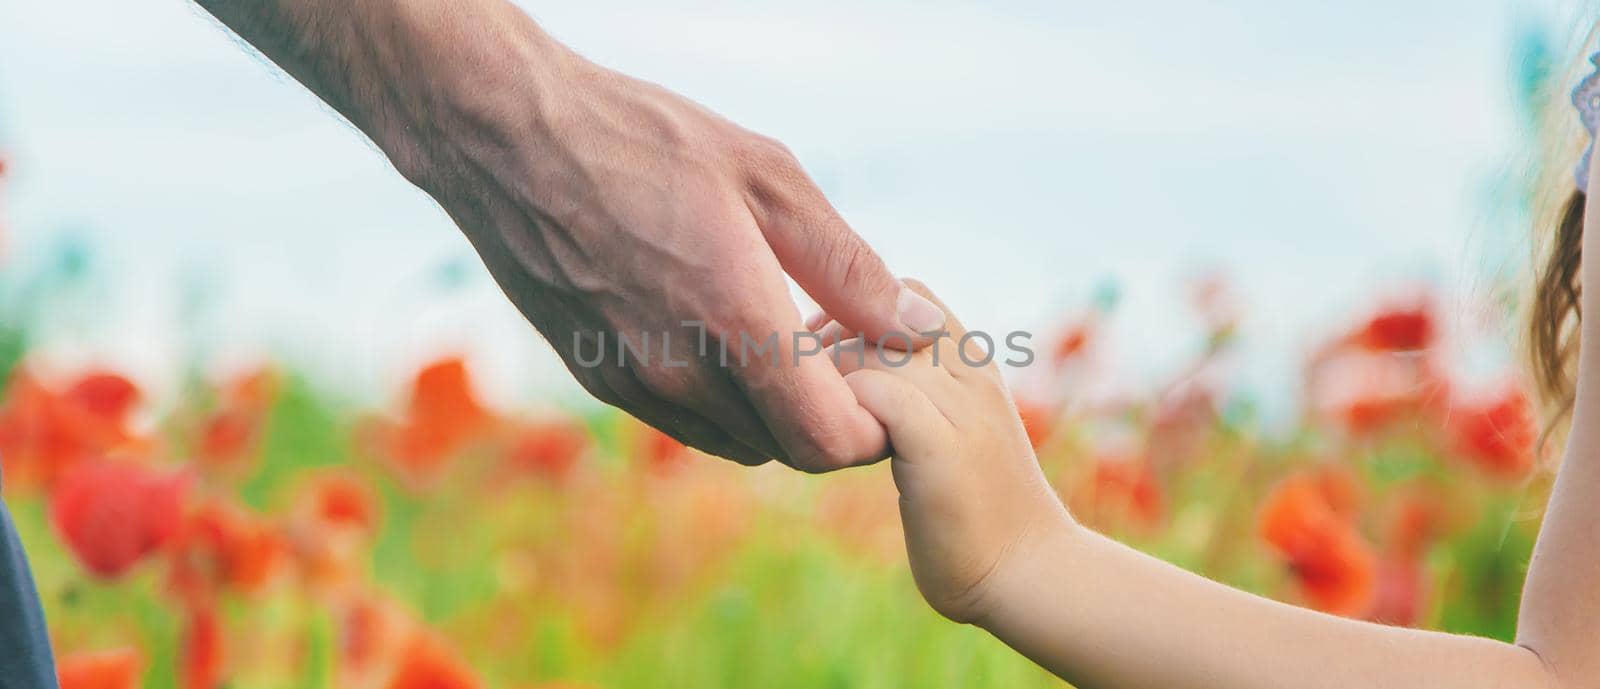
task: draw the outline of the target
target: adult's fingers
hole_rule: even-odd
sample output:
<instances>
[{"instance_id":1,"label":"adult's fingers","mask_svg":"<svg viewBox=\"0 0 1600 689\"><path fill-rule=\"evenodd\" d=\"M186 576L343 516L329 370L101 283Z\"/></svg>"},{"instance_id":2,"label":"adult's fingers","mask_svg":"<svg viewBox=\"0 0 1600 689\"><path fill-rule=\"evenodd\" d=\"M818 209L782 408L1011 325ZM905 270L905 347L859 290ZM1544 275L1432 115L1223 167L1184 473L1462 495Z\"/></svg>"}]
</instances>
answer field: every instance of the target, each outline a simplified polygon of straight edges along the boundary
<instances>
[{"instance_id":1,"label":"adult's fingers","mask_svg":"<svg viewBox=\"0 0 1600 689\"><path fill-rule=\"evenodd\" d=\"M762 464L774 457L772 453L735 438L692 409L686 410L654 393L631 369L603 362L593 367L579 364L577 352L603 350L604 340L583 340L588 343L580 348L579 343L585 331L574 315L578 310L575 306L562 304L568 308L542 308L535 312L541 315L540 329L562 358L569 371L586 390L602 402L626 412L684 444L714 455L748 465ZM521 307L522 293L506 290ZM747 410L752 425L760 426L759 421ZM512 284L519 279L514 273L506 282Z\"/></svg>"},{"instance_id":2,"label":"adult's fingers","mask_svg":"<svg viewBox=\"0 0 1600 689\"><path fill-rule=\"evenodd\" d=\"M943 330L953 333L963 333L967 331L947 305L922 281L914 278L905 278L901 281L907 289L927 300L940 311L943 318Z\"/></svg>"},{"instance_id":3,"label":"adult's fingers","mask_svg":"<svg viewBox=\"0 0 1600 689\"><path fill-rule=\"evenodd\" d=\"M638 378L630 369L619 367L605 367L600 370L598 386L602 390L590 389L601 400L619 408L686 445L716 456L750 466L762 464L770 460L772 456L734 438L709 420L690 410L682 408L656 396Z\"/></svg>"},{"instance_id":4,"label":"adult's fingers","mask_svg":"<svg viewBox=\"0 0 1600 689\"><path fill-rule=\"evenodd\" d=\"M635 371L635 376L647 390L668 404L681 406L718 427L730 437L769 459L783 457L782 446L769 431L759 415L725 371L707 362L693 360L680 367L667 367L660 361Z\"/></svg>"},{"instance_id":5,"label":"adult's fingers","mask_svg":"<svg viewBox=\"0 0 1600 689\"><path fill-rule=\"evenodd\" d=\"M779 143L762 138L753 157L750 186L753 198L750 205L763 234L785 271L822 307L847 328L864 332L875 342L896 331L910 336L914 347L925 346L932 341L919 333L937 330L943 325L944 311L896 279L882 259L843 220L789 152Z\"/></svg>"},{"instance_id":6,"label":"adult's fingers","mask_svg":"<svg viewBox=\"0 0 1600 689\"><path fill-rule=\"evenodd\" d=\"M787 464L801 470L818 473L880 460L887 455L887 438L883 429L873 417L859 405L840 374L818 349L797 350L795 337L777 337L763 355L730 362L730 373L784 449ZM796 313L792 322L800 322Z\"/></svg>"}]
</instances>

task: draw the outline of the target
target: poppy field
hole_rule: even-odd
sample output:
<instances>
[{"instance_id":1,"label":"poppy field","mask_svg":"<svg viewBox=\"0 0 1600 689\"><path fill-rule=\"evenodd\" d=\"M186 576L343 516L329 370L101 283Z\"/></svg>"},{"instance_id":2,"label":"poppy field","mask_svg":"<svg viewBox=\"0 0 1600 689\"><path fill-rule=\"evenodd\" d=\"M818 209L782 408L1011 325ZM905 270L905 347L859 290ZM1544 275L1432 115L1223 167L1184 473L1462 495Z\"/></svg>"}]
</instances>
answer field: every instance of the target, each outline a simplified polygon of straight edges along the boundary
<instances>
[{"instance_id":1,"label":"poppy field","mask_svg":"<svg viewBox=\"0 0 1600 689\"><path fill-rule=\"evenodd\" d=\"M272 362L189 377L177 395L156 397L139 385L137 372L94 366L64 370L30 349L27 319L0 319L0 441L5 497L32 560L65 688L186 687L467 688L1053 686L1061 684L979 630L945 622L923 605L905 567L894 490L886 465L808 477L774 464L752 469L702 456L617 412L495 408L478 393L472 361L449 355L418 363L380 406L354 404L287 365ZM1197 345L1189 365L1152 385L1107 391L1087 384L1106 363L1108 306L1070 315L1041 335L1040 362L1015 376L1018 407L1047 474L1078 519L1171 562L1250 591L1339 615L1509 639L1549 474L1537 452L1540 424L1515 371L1469 380L1458 372L1462 333L1451 332L1438 296L1422 289L1394 293L1324 332L1303 359L1296 410L1275 423L1228 377L1241 316L1224 280L1209 277L1191 287ZM8 293L9 314L28 314Z\"/></svg>"}]
</instances>

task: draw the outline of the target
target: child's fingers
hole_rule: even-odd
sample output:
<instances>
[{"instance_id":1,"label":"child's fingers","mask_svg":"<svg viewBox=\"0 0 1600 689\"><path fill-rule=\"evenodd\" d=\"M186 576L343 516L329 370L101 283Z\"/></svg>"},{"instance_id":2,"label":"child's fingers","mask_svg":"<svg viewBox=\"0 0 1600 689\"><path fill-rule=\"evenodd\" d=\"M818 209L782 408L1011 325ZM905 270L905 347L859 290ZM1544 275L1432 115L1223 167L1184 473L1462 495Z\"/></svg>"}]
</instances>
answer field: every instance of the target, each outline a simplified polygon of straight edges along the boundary
<instances>
[{"instance_id":1,"label":"child's fingers","mask_svg":"<svg viewBox=\"0 0 1600 689\"><path fill-rule=\"evenodd\" d=\"M954 379L941 363L935 363L932 352L929 348L914 353L892 348L880 348L855 338L832 346L824 352L842 376L846 376L859 370L868 369L887 372L898 378L907 380L928 394L933 395L935 387L949 383Z\"/></svg>"},{"instance_id":2,"label":"child's fingers","mask_svg":"<svg viewBox=\"0 0 1600 689\"><path fill-rule=\"evenodd\" d=\"M906 352L903 347L911 341L903 338L889 338L880 344L864 340L859 333L848 331L837 322L820 313L807 320L807 325L817 336L825 352L842 376L863 369L884 370L911 381L930 395L941 408L947 400L948 382L974 379L973 374L995 376L994 365L982 363L992 361L993 356L979 342L987 340L989 348L995 346L992 338L968 337L968 331L943 302L922 282L907 278L904 283L910 290L928 299L946 313L943 335L935 338L933 345L916 352Z\"/></svg>"},{"instance_id":3,"label":"child's fingers","mask_svg":"<svg viewBox=\"0 0 1600 689\"><path fill-rule=\"evenodd\" d=\"M850 341L846 343L835 343L828 345L824 353L835 366L842 377L860 370L871 368L873 356L862 341Z\"/></svg>"},{"instance_id":4,"label":"child's fingers","mask_svg":"<svg viewBox=\"0 0 1600 689\"><path fill-rule=\"evenodd\" d=\"M979 343L981 338L967 338L968 331L946 304L940 299L921 281L907 278L902 281L914 292L928 299L944 311L946 315L945 326L946 336L937 338L934 346L939 348L939 362L955 376L962 377L969 373L981 371L988 366L975 366L965 363L989 361L990 357Z\"/></svg>"},{"instance_id":5,"label":"child's fingers","mask_svg":"<svg viewBox=\"0 0 1600 689\"><path fill-rule=\"evenodd\" d=\"M888 433L895 457L903 459L934 455L949 447L948 436L952 429L949 421L928 397L913 383L883 370L863 369L849 374L844 378L860 404L883 425Z\"/></svg>"},{"instance_id":6,"label":"child's fingers","mask_svg":"<svg viewBox=\"0 0 1600 689\"><path fill-rule=\"evenodd\" d=\"M842 377L854 372L870 366L872 346L863 339L862 333L849 331L825 312L820 312L807 319L806 328L815 335L823 352L835 366Z\"/></svg>"},{"instance_id":7,"label":"child's fingers","mask_svg":"<svg viewBox=\"0 0 1600 689\"><path fill-rule=\"evenodd\" d=\"M848 384L856 376L869 373L893 381L896 388L904 387L917 397L918 403L931 406L938 420L951 427L954 417L948 411L963 395L960 385L945 367L933 364L931 351L909 352L873 347L856 339L832 348L826 352ZM888 422L858 399L858 403L888 428Z\"/></svg>"}]
</instances>

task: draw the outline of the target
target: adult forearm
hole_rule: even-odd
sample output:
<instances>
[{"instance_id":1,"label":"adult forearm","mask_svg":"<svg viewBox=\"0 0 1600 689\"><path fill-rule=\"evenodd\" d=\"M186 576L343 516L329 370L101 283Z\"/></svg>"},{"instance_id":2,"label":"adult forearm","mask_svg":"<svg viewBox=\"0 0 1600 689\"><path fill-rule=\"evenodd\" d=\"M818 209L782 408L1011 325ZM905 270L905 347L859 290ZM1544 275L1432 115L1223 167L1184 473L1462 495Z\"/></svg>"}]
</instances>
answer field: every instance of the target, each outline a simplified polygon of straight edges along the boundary
<instances>
[{"instance_id":1,"label":"adult forearm","mask_svg":"<svg viewBox=\"0 0 1600 689\"><path fill-rule=\"evenodd\" d=\"M1493 640L1390 627L1336 617L1275 602L1227 587L1145 555L1085 529L1074 527L1053 534L1032 557L1020 558L994 590L999 598L981 625L1024 654L1082 689L1262 689L1359 687L1405 689L1536 689L1553 686L1533 653Z\"/></svg>"},{"instance_id":2,"label":"adult forearm","mask_svg":"<svg viewBox=\"0 0 1600 689\"><path fill-rule=\"evenodd\" d=\"M457 173L468 153L478 154L510 138L534 139L539 131L509 131L509 122L525 127L542 122L539 111L566 72L581 61L547 35L520 9L501 0L199 0L198 4L318 96L372 139L406 177L420 184Z\"/></svg>"},{"instance_id":3,"label":"adult forearm","mask_svg":"<svg viewBox=\"0 0 1600 689\"><path fill-rule=\"evenodd\" d=\"M602 366L583 362L577 346L623 336L683 344L798 331L803 325L784 278L786 271L841 324L879 340L892 334L935 330L925 317L942 313L906 288L833 209L791 153L775 141L755 134L661 87L588 63L545 35L525 13L505 0L196 0L366 133L404 176L434 197L465 234L508 297L551 343L586 390L691 446L754 465L775 457L816 472L877 460L886 454L884 431L859 404L827 358L794 356L784 344L763 364L730 368L718 361L721 347L700 347L687 368L648 356Z\"/></svg>"}]
</instances>

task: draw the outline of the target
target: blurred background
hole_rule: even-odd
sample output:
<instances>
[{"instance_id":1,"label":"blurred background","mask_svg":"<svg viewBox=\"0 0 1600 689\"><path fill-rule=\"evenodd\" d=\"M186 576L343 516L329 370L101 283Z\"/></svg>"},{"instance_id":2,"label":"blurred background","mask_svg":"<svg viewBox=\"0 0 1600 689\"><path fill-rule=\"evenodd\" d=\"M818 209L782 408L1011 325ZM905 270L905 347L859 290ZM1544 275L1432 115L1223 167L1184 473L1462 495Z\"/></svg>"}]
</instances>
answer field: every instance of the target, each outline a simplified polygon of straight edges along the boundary
<instances>
[{"instance_id":1,"label":"blurred background","mask_svg":"<svg viewBox=\"0 0 1600 689\"><path fill-rule=\"evenodd\" d=\"M148 686L1050 686L1053 681L979 632L946 624L924 609L905 573L886 466L819 479L707 461L587 399L495 286L450 221L351 128L188 3L0 4L0 443L9 505L33 556L64 674ZM902 274L923 278L975 329L1033 331L1041 361L1012 380L1043 462L1079 517L1157 555L1256 592L1350 616L1507 637L1547 478L1534 439L1541 426L1516 362L1518 297L1528 278L1528 225L1543 114L1570 87L1590 17L1581 3L1546 0L1148 3L976 2L648 3L522 3L554 35L598 62L668 86L792 147L848 221Z\"/></svg>"}]
</instances>

